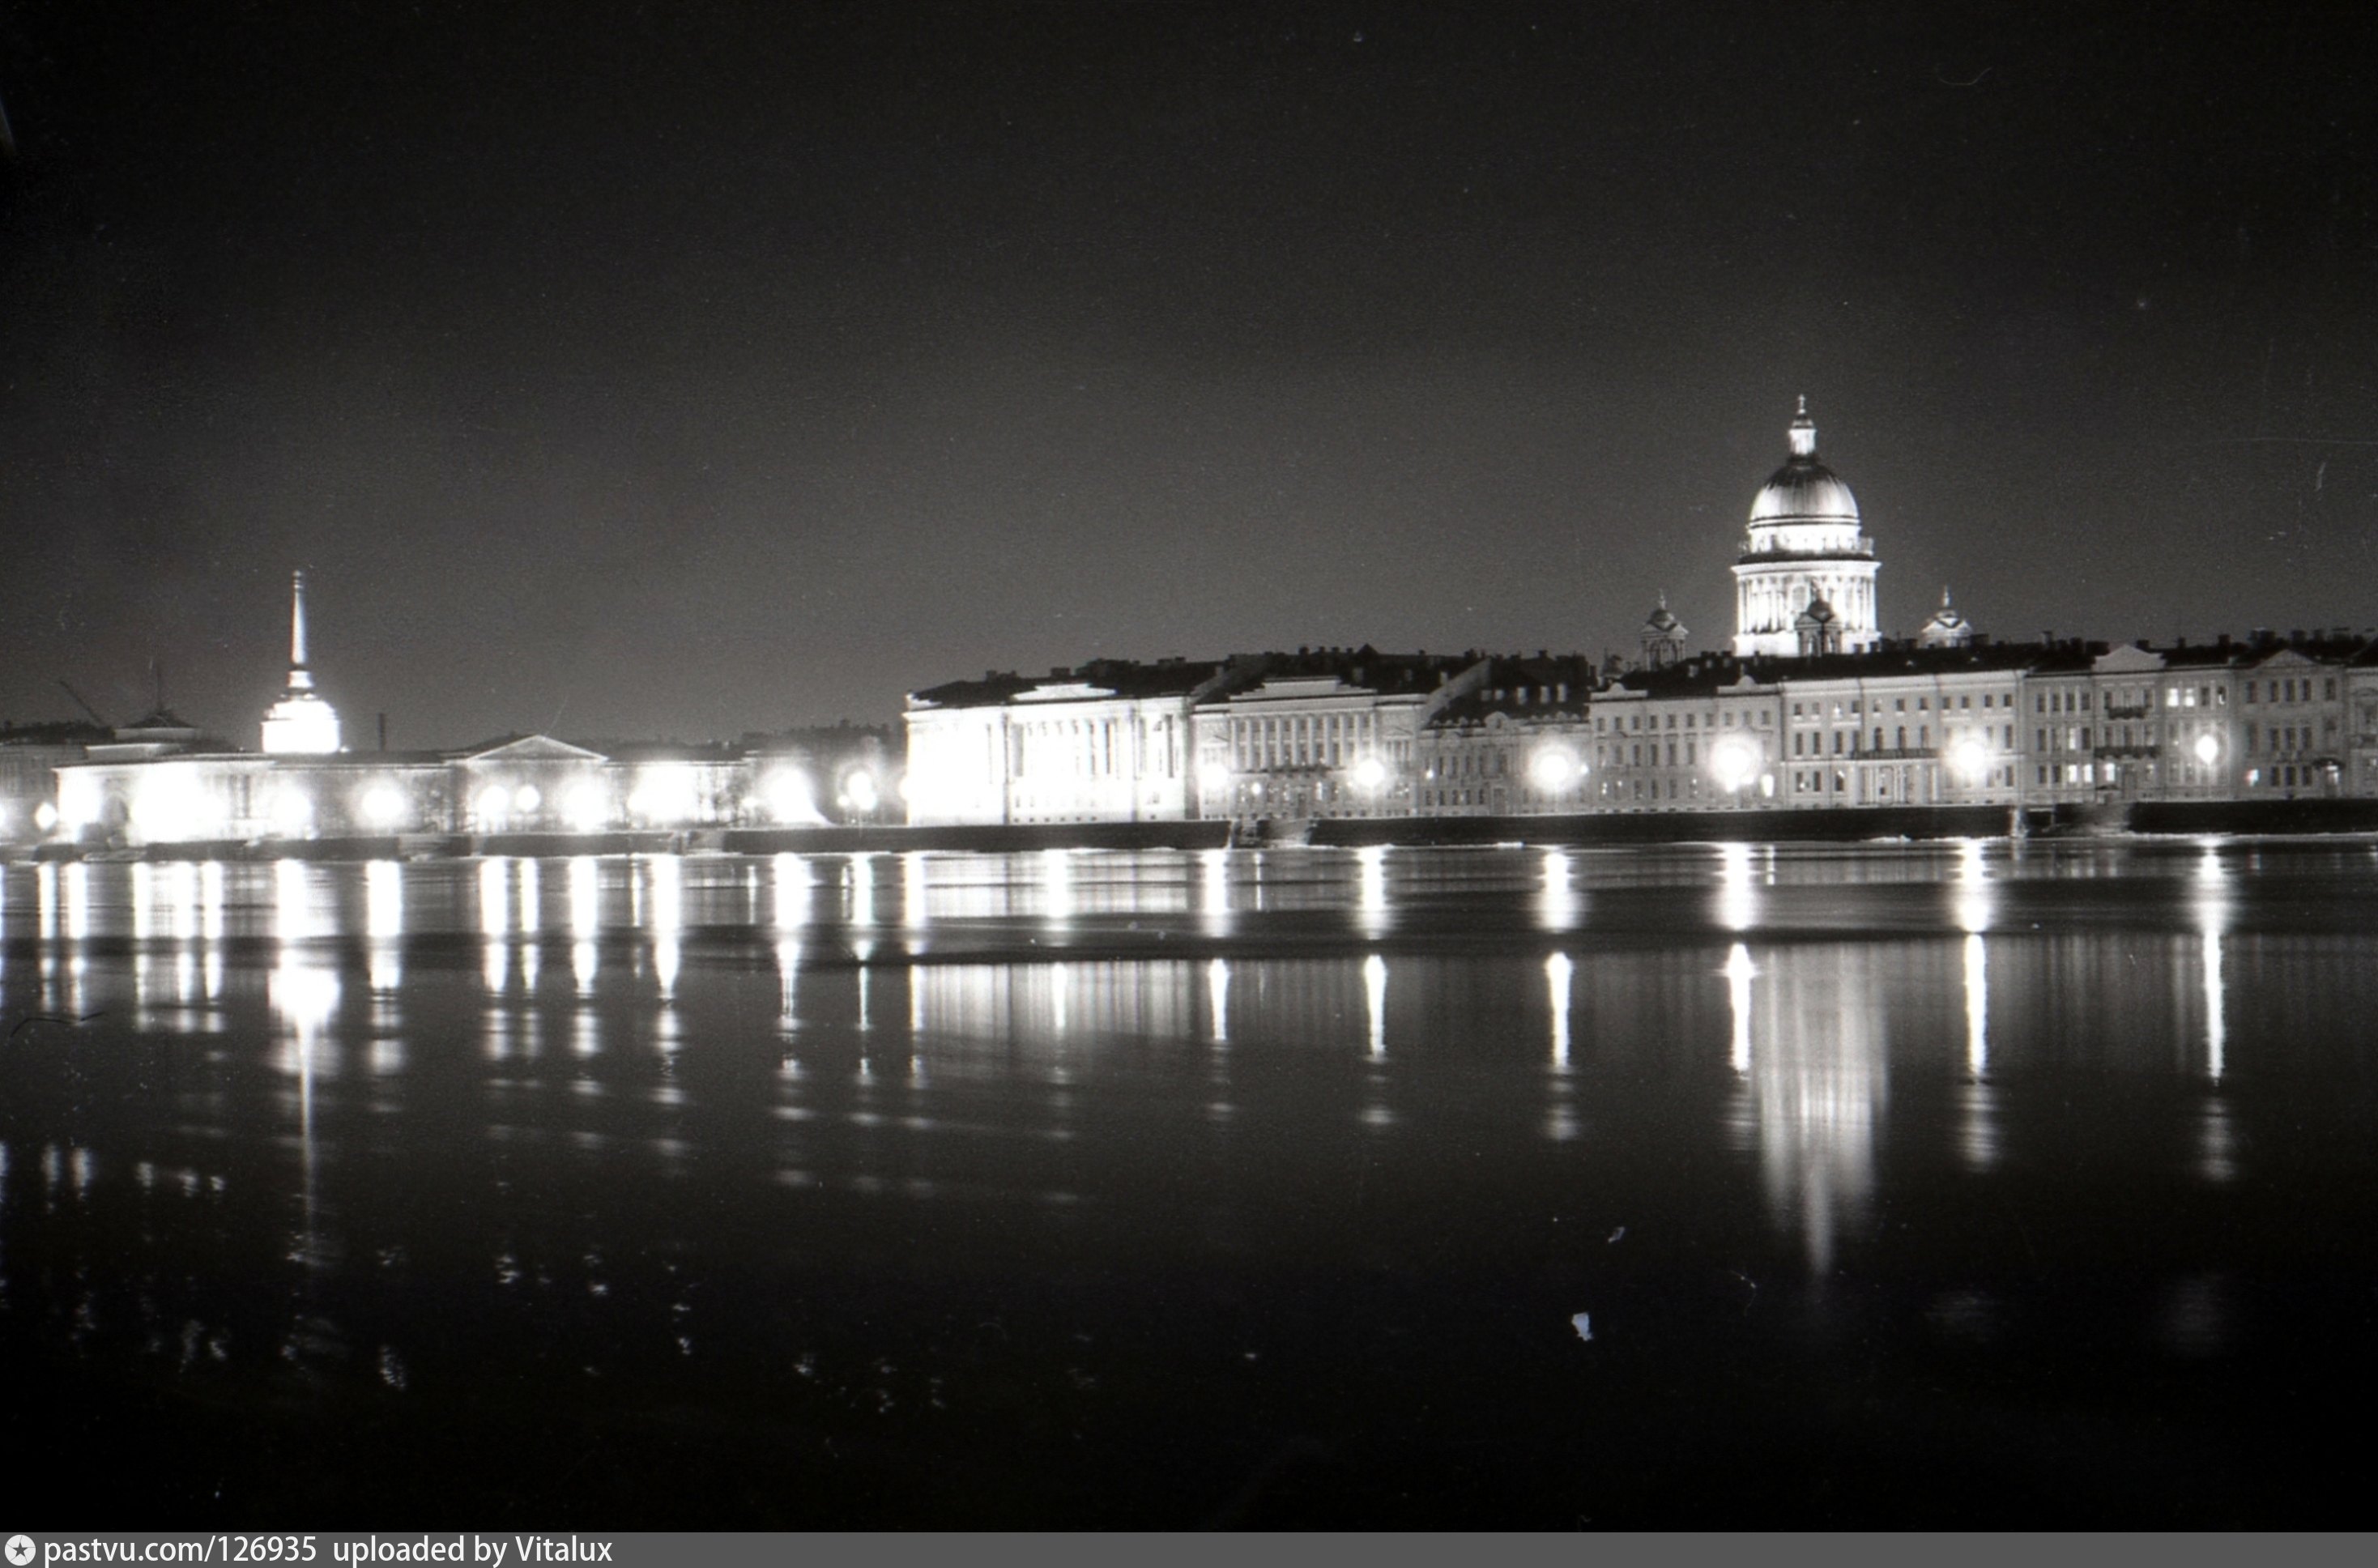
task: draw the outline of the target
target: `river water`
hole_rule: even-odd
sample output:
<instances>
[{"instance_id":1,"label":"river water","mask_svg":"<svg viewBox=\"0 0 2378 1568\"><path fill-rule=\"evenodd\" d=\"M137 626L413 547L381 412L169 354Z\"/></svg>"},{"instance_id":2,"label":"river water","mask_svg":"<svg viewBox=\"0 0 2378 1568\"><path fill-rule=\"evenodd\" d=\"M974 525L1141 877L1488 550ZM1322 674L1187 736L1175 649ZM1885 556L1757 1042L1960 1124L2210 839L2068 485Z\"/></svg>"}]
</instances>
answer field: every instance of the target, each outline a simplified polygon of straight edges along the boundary
<instances>
[{"instance_id":1,"label":"river water","mask_svg":"<svg viewBox=\"0 0 2378 1568\"><path fill-rule=\"evenodd\" d=\"M2378 1304L2378 852L2365 843L2172 843L504 859L433 863L10 866L0 889L0 1366L13 1528L991 1526L2270 1525L2357 1518Z\"/></svg>"}]
</instances>

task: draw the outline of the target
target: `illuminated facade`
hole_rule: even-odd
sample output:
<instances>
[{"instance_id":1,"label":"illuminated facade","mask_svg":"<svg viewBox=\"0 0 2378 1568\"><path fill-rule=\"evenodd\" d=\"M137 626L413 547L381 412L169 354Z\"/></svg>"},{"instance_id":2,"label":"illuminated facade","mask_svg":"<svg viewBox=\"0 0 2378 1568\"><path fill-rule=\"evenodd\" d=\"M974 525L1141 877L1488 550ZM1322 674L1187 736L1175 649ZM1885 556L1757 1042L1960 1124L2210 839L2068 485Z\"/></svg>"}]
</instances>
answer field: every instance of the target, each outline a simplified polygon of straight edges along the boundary
<instances>
[{"instance_id":1,"label":"illuminated facade","mask_svg":"<svg viewBox=\"0 0 2378 1568\"><path fill-rule=\"evenodd\" d=\"M1482 687L1492 663L1473 653L1448 656L1384 654L1367 647L1355 650L1300 650L1296 655L1268 655L1253 685L1209 698L1196 707L1199 816L1242 822L1303 822L1334 818L1413 815L1427 780L1420 758L1423 729L1450 704Z\"/></svg>"},{"instance_id":2,"label":"illuminated facade","mask_svg":"<svg viewBox=\"0 0 2378 1568\"><path fill-rule=\"evenodd\" d=\"M1113 820L1186 815L1243 824L1296 824L1338 816L1517 816L1572 813L1929 807L2082 808L2138 802L2378 796L2378 640L2339 630L2158 647L2058 640L2001 644L1980 633L1947 594L1913 638L1887 640L1879 633L1876 557L1850 488L1821 461L1805 401L1790 429L1788 460L1757 492L1735 578L1737 622L1731 652L1687 654L1687 631L1663 599L1639 629L1640 659L1597 673L1575 657L1436 659L1311 649L1194 666L1207 684L1165 692L1196 736L1195 776L1154 794L1115 762L1107 725L1146 719L1102 707L1160 668L1107 661L1036 684L1007 676L922 692L909 700L914 822Z\"/></svg>"},{"instance_id":3,"label":"illuminated facade","mask_svg":"<svg viewBox=\"0 0 2378 1568\"><path fill-rule=\"evenodd\" d=\"M1818 458L1816 430L1803 401L1788 433L1789 457L1754 497L1744 551L1733 570L1736 586L1737 627L1733 651L1740 658L1868 652L1880 644L1876 580L1880 569L1851 489Z\"/></svg>"},{"instance_id":4,"label":"illuminated facade","mask_svg":"<svg viewBox=\"0 0 2378 1568\"><path fill-rule=\"evenodd\" d=\"M1579 657L1493 659L1469 690L1443 705L1419 734L1414 812L1423 816L1489 816L1561 814L1586 809L1594 785L1589 706L1599 682L1590 664Z\"/></svg>"},{"instance_id":5,"label":"illuminated facade","mask_svg":"<svg viewBox=\"0 0 2378 1568\"><path fill-rule=\"evenodd\" d=\"M912 694L907 701L907 820L920 824L1182 820L1195 815L1193 714L1197 702L1248 674L1241 664L1166 660L1148 664L1098 660L1076 670L1055 669L1045 680L991 672L979 681L956 682Z\"/></svg>"}]
</instances>

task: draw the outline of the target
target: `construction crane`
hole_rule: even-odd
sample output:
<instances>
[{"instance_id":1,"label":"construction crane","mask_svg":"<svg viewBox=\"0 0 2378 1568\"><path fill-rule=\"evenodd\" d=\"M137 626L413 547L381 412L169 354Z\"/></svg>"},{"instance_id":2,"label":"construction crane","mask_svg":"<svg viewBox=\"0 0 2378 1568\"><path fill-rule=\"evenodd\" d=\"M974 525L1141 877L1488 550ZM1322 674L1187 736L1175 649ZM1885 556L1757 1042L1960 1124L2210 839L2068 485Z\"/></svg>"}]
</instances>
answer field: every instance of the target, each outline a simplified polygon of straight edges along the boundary
<instances>
[{"instance_id":1,"label":"construction crane","mask_svg":"<svg viewBox=\"0 0 2378 1568\"><path fill-rule=\"evenodd\" d=\"M94 723L103 729L111 729L114 727L73 687L62 677L55 681L90 718Z\"/></svg>"}]
</instances>

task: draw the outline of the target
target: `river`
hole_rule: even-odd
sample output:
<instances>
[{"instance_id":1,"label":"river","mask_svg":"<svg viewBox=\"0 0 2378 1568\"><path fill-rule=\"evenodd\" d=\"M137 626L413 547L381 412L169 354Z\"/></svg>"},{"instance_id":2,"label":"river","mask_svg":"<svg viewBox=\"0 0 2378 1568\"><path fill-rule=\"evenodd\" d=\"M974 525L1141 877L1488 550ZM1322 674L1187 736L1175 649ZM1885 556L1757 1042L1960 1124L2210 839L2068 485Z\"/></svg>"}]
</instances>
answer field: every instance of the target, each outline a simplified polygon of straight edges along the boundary
<instances>
[{"instance_id":1,"label":"river","mask_svg":"<svg viewBox=\"0 0 2378 1568\"><path fill-rule=\"evenodd\" d=\"M1822 846L522 858L433 862L14 865L0 885L0 1365L11 1392L6 1458L28 1527L625 1527L2318 1524L2349 1518L2378 1309L2378 848L2364 841L2171 841Z\"/></svg>"}]
</instances>

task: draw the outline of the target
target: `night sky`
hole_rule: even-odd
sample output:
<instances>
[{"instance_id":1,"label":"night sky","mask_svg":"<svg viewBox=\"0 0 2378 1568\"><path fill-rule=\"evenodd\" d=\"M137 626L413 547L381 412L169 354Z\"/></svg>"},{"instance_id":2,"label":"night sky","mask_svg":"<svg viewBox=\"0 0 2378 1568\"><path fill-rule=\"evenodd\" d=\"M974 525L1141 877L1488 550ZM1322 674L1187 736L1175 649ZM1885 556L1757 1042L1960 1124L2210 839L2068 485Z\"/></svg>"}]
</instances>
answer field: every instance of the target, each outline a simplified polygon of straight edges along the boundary
<instances>
[{"instance_id":1,"label":"night sky","mask_svg":"<svg viewBox=\"0 0 2378 1568\"><path fill-rule=\"evenodd\" d=\"M154 659L174 708L246 745L282 679L288 570L312 571L319 680L361 745L384 710L396 746L455 746L505 731L698 738L840 719L890 722L907 689L990 669L1369 640L1407 650L1624 651L1662 589L1704 647L1731 636L1730 560L1801 392L1878 545L1885 630L1914 631L1946 585L1985 632L2146 637L2378 622L2378 28L2348 8L2025 7L1988 15L1912 6L945 6L460 4L185 6L19 0L0 16L0 90L14 139L0 187L0 717L72 717L62 676L120 723L149 705Z\"/></svg>"}]
</instances>

